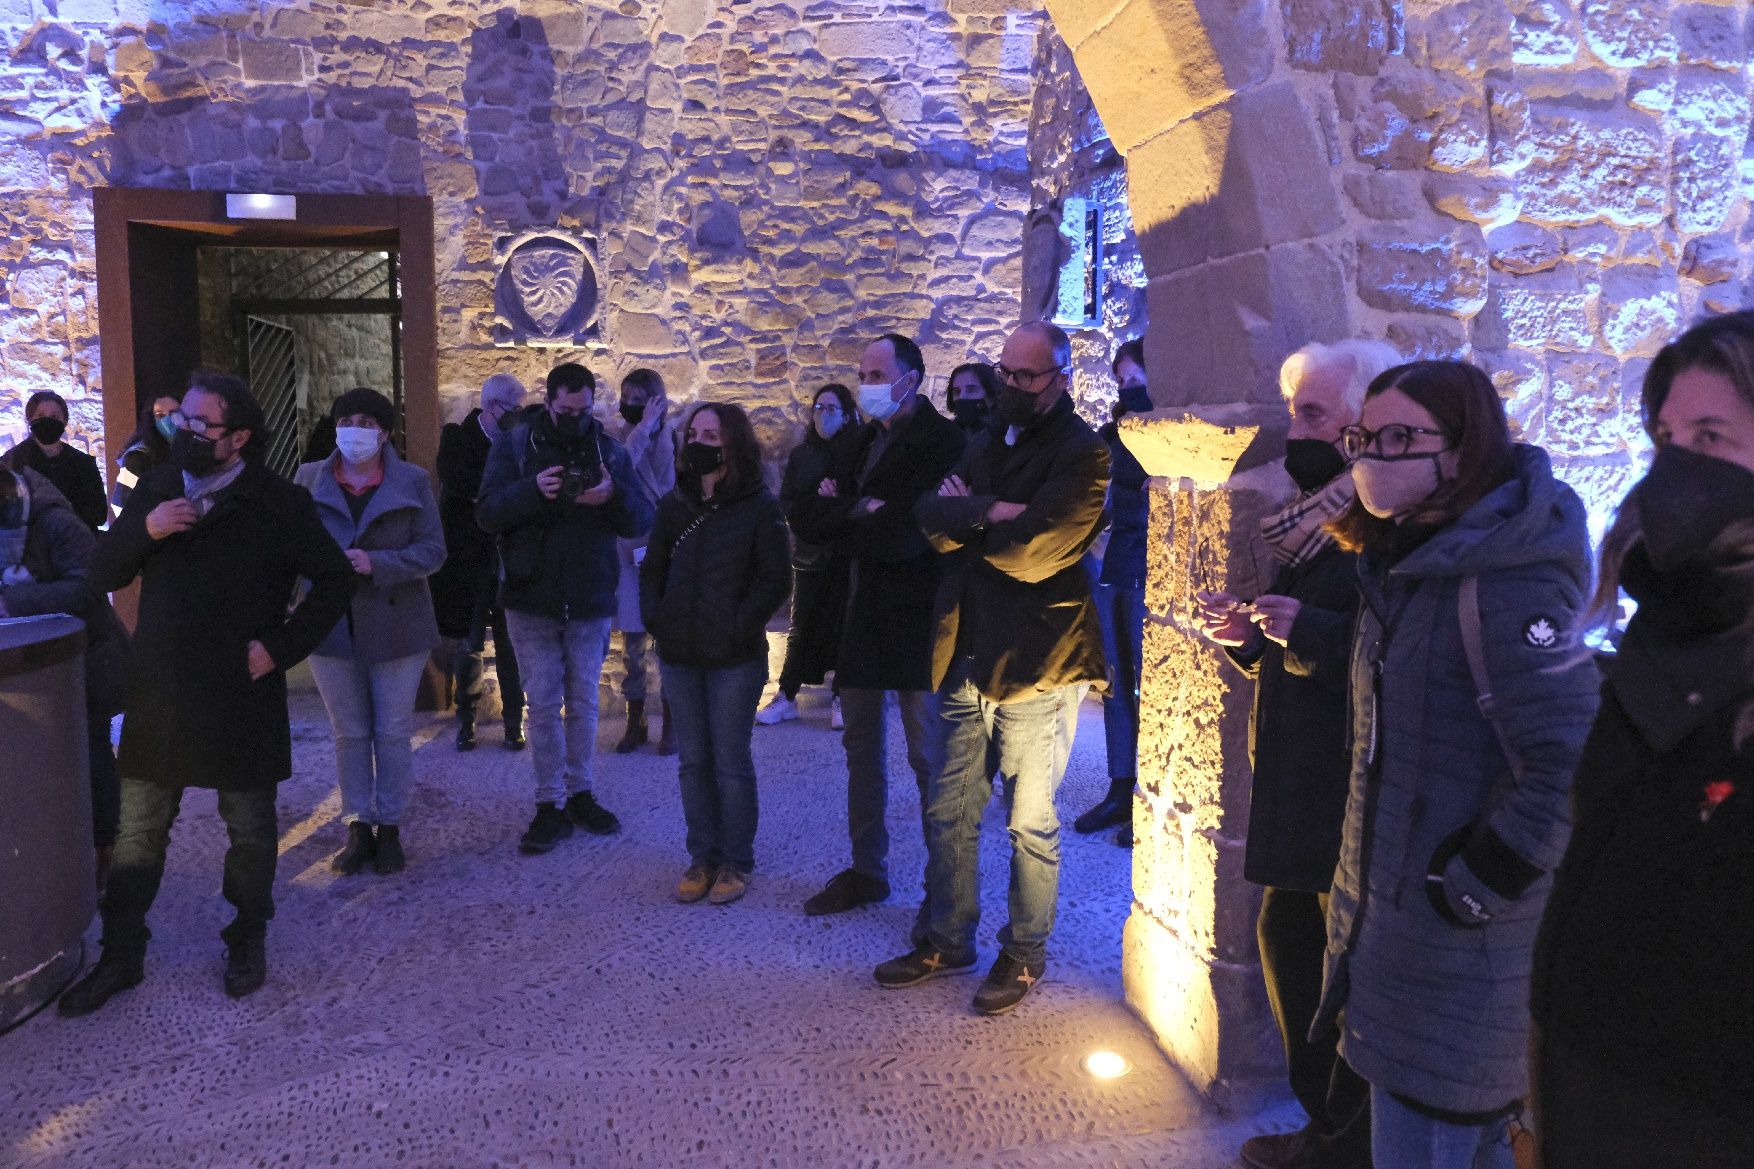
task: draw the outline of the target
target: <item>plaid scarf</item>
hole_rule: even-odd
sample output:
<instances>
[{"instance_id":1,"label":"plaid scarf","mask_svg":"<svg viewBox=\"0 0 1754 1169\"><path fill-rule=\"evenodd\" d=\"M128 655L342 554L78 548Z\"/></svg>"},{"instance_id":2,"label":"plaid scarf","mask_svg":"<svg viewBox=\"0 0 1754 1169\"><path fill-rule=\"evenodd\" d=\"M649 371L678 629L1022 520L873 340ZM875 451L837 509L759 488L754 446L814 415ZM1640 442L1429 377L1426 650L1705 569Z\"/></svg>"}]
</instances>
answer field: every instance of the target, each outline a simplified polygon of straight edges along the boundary
<instances>
[{"instance_id":1,"label":"plaid scarf","mask_svg":"<svg viewBox=\"0 0 1754 1169\"><path fill-rule=\"evenodd\" d=\"M1333 543L1333 537L1323 530L1323 525L1350 507L1356 498L1356 490L1350 473L1344 472L1314 492L1300 496L1285 508L1261 520L1261 532L1275 559L1287 567L1299 567L1307 564Z\"/></svg>"}]
</instances>

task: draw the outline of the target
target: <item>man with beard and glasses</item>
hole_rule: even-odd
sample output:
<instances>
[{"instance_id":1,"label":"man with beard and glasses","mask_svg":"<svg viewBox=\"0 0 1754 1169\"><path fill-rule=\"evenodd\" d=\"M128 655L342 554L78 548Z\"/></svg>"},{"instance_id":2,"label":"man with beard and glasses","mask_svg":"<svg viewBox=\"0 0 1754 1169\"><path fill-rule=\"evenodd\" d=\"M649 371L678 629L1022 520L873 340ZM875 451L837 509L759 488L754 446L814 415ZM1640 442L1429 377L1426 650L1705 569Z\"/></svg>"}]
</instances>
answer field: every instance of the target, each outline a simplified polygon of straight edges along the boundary
<instances>
[{"instance_id":1,"label":"man with beard and glasses","mask_svg":"<svg viewBox=\"0 0 1754 1169\"><path fill-rule=\"evenodd\" d=\"M1312 1039L1309 1029L1321 991L1328 891L1337 861L1348 786L1346 670L1358 602L1355 557L1339 549L1322 526L1352 505L1356 495L1340 444L1342 430L1357 422L1370 381L1401 359L1381 341L1306 345L1284 361L1279 378L1291 417L1285 465L1299 492L1294 501L1262 522L1262 541L1279 567L1268 593L1248 604L1228 592L1200 593L1203 632L1257 682L1250 738L1254 785L1243 875L1266 888L1256 928L1269 1002L1281 1034L1291 1086L1309 1119L1301 1131L1252 1137L1242 1146L1241 1161L1252 1169L1291 1167L1369 1169L1368 1085L1338 1057L1336 1027Z\"/></svg>"},{"instance_id":2,"label":"man with beard and glasses","mask_svg":"<svg viewBox=\"0 0 1754 1169\"><path fill-rule=\"evenodd\" d=\"M221 933L229 952L223 987L232 998L256 992L267 978L265 945L279 845L275 802L277 785L293 772L285 672L312 652L346 612L356 578L351 563L323 527L310 494L261 463L269 436L261 407L240 378L197 370L176 416L170 463L143 476L113 526L98 539L88 581L99 594L142 582L119 752L120 825L102 909L102 958L90 974L63 995L59 1008L64 1015L86 1015L142 980L148 939L147 914L159 890L170 836L186 787L213 788L231 842L224 859L223 893L237 914ZM309 589L289 613L287 605L301 578Z\"/></svg>"}]
</instances>

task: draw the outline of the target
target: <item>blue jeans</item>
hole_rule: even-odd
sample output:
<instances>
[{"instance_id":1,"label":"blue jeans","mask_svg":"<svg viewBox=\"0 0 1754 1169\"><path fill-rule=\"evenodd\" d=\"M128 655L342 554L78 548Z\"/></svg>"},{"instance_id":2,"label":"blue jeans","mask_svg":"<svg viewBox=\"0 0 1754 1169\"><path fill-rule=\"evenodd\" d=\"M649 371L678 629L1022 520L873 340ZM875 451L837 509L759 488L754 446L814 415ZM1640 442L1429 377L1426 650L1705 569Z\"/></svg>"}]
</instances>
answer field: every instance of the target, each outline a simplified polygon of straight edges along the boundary
<instances>
[{"instance_id":1,"label":"blue jeans","mask_svg":"<svg viewBox=\"0 0 1754 1169\"><path fill-rule=\"evenodd\" d=\"M332 725L344 823L362 820L372 824L401 825L413 784L412 738L417 691L429 654L420 654L370 665L351 658L313 656L308 660Z\"/></svg>"},{"instance_id":2,"label":"blue jeans","mask_svg":"<svg viewBox=\"0 0 1754 1169\"><path fill-rule=\"evenodd\" d=\"M927 810L929 941L956 962L975 958L979 908L979 837L982 816L991 794L993 780L988 761L989 746L997 744L999 769L1010 779L1005 788L1008 832L1012 849L1008 902L1010 920L998 936L1003 950L1017 960L1037 965L1043 960L1056 913L1059 870L1059 824L1054 804L1075 735L1077 707L1086 687L1075 684L999 705L988 699L968 680L965 665L957 664L938 693L940 718L947 736L944 765L929 785Z\"/></svg>"},{"instance_id":3,"label":"blue jeans","mask_svg":"<svg viewBox=\"0 0 1754 1169\"><path fill-rule=\"evenodd\" d=\"M528 711L528 736L536 778L536 803L562 804L573 793L591 790L599 708L599 684L610 636L611 618L561 620L512 608L505 615L520 667Z\"/></svg>"},{"instance_id":4,"label":"blue jeans","mask_svg":"<svg viewBox=\"0 0 1754 1169\"><path fill-rule=\"evenodd\" d=\"M1405 1105L1386 1090L1373 1084L1370 1092L1371 1156L1375 1169L1514 1169L1514 1158L1507 1133L1508 1117L1482 1125L1457 1125L1429 1117Z\"/></svg>"},{"instance_id":5,"label":"blue jeans","mask_svg":"<svg viewBox=\"0 0 1754 1169\"><path fill-rule=\"evenodd\" d=\"M184 790L123 777L120 783L120 826L102 907L102 943L106 957L135 961L143 957L150 935L145 918L157 895L163 875L171 828L177 817ZM227 828L230 843L223 862L223 896L236 908L236 917L221 933L227 943L263 937L274 912L272 889L278 853L276 788L272 785L246 790L217 792L218 810Z\"/></svg>"},{"instance_id":6,"label":"blue jeans","mask_svg":"<svg viewBox=\"0 0 1754 1169\"><path fill-rule=\"evenodd\" d=\"M1143 585L1098 585L1095 590L1106 659L1109 664L1109 689L1102 702L1108 769L1110 778L1136 777L1140 687L1142 678L1142 642L1145 611Z\"/></svg>"},{"instance_id":7,"label":"blue jeans","mask_svg":"<svg viewBox=\"0 0 1754 1169\"><path fill-rule=\"evenodd\" d=\"M840 689L844 727L842 735L848 770L848 820L853 870L879 880L888 880L887 859L890 843L887 825L887 759L888 725L886 691L858 688ZM928 783L943 767L942 729L936 719L936 695L929 690L895 691L909 762L919 790L923 826Z\"/></svg>"},{"instance_id":8,"label":"blue jeans","mask_svg":"<svg viewBox=\"0 0 1754 1169\"><path fill-rule=\"evenodd\" d=\"M687 829L685 846L692 860L710 867L729 866L746 874L753 871L758 812L756 776L751 747L754 717L767 677L765 658L722 668L697 668L660 662L662 685L674 722L682 801Z\"/></svg>"}]
</instances>

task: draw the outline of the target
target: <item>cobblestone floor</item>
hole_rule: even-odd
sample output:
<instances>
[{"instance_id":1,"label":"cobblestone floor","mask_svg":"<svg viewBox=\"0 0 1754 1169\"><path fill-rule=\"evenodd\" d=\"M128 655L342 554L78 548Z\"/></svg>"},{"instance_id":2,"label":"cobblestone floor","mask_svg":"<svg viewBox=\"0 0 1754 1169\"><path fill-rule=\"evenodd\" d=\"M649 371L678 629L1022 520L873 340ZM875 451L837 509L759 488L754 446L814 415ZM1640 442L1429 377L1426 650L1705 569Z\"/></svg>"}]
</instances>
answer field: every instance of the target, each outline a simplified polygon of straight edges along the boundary
<instances>
[{"instance_id":1,"label":"cobblestone floor","mask_svg":"<svg viewBox=\"0 0 1754 1169\"><path fill-rule=\"evenodd\" d=\"M514 845L531 812L529 755L504 752L495 727L468 756L453 751L447 722L427 721L417 739L420 783L405 831L411 867L401 876L336 878L327 862L342 842L327 725L312 690L294 696L296 777L280 788L282 854L268 986L246 1001L223 997L218 930L229 914L218 893L223 834L210 793L189 794L157 907L146 983L85 1020L43 1013L0 1040L0 1164L21 1168L241 1166L583 1167L1222 1166L1247 1134L1301 1122L1294 1104L1241 1120L1212 1115L1160 1055L1121 999L1119 938L1128 903L1129 855L1102 838L1065 837L1060 915L1044 986L1012 1016L983 1020L968 1009L976 978L943 979L909 991L884 992L870 980L870 967L904 948L922 856L912 782L892 784L893 902L832 919L805 919L799 904L845 862L843 767L820 692L806 691L804 719L755 731L762 804L757 875L748 898L730 907L675 905L669 891L686 862L673 762L650 753L601 757L596 790L625 826L616 838L576 836L547 857L521 857ZM1104 782L1100 714L1087 703L1060 806L1066 821L1095 799ZM1004 908L1003 821L989 814L983 859L983 967ZM1122 1052L1134 1070L1116 1082L1096 1083L1080 1064L1097 1047ZM605 749L622 729L613 717L600 730ZM891 768L903 758L897 729Z\"/></svg>"}]
</instances>

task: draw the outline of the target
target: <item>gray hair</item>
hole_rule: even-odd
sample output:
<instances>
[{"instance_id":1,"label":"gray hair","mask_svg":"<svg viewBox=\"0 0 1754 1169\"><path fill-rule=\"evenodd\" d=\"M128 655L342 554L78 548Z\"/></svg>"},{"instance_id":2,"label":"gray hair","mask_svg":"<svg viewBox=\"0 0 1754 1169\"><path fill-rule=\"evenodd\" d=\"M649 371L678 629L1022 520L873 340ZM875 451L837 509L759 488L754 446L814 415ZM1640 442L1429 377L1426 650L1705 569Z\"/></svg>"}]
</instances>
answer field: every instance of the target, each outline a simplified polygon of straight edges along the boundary
<instances>
[{"instance_id":1,"label":"gray hair","mask_svg":"<svg viewBox=\"0 0 1754 1169\"><path fill-rule=\"evenodd\" d=\"M480 401L483 406L492 401L503 401L513 405L521 404L527 395L526 388L518 378L508 373L495 373L487 378L483 384L480 393Z\"/></svg>"},{"instance_id":2,"label":"gray hair","mask_svg":"<svg viewBox=\"0 0 1754 1169\"><path fill-rule=\"evenodd\" d=\"M1350 339L1330 344L1309 343L1286 358L1280 369L1280 386L1283 396L1289 401L1303 380L1315 372L1336 371L1344 367L1348 374L1342 400L1350 415L1356 418L1361 412L1367 388L1380 374L1404 362L1403 356L1385 341Z\"/></svg>"},{"instance_id":3,"label":"gray hair","mask_svg":"<svg viewBox=\"0 0 1754 1169\"><path fill-rule=\"evenodd\" d=\"M1070 365L1072 358L1070 337L1062 328L1048 321L1042 319L1023 323L1019 330L1030 329L1049 343L1056 369L1064 369Z\"/></svg>"}]
</instances>

